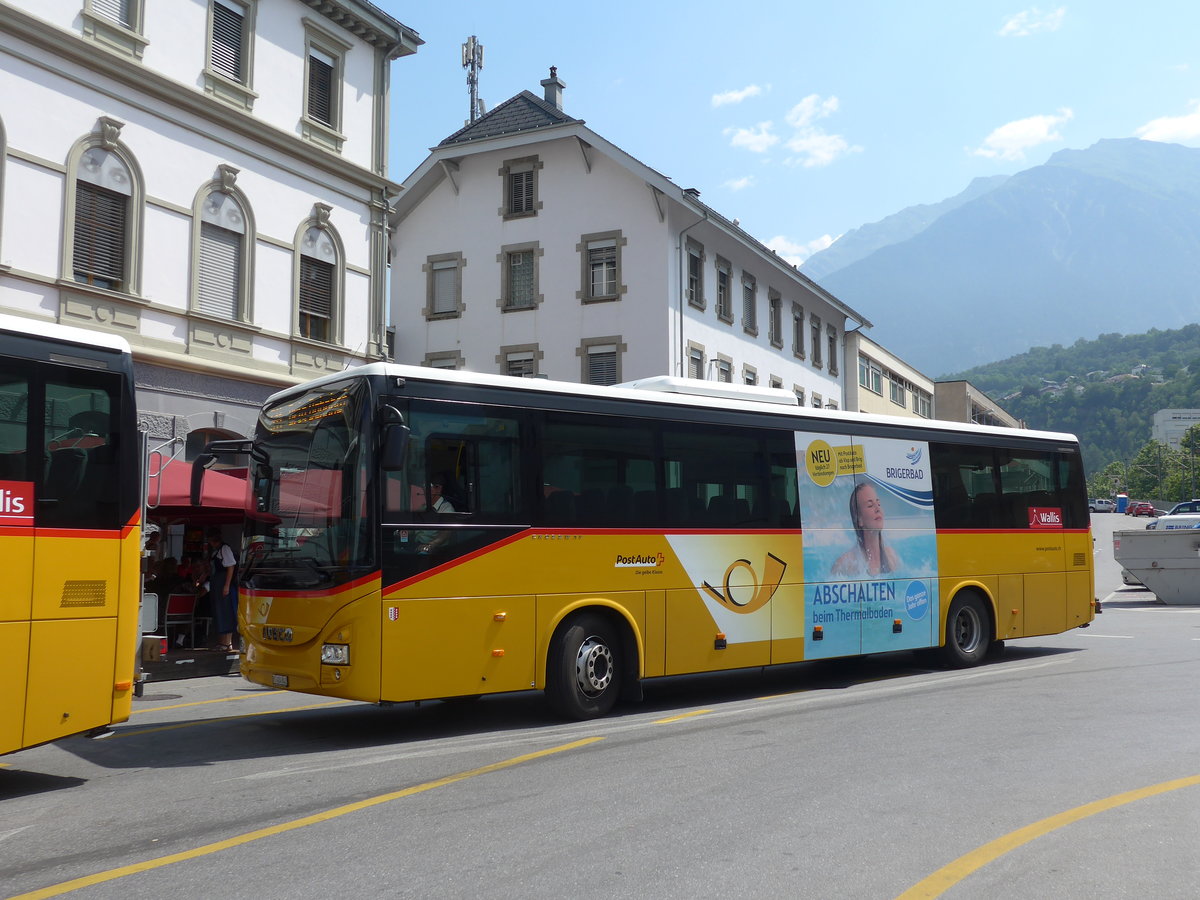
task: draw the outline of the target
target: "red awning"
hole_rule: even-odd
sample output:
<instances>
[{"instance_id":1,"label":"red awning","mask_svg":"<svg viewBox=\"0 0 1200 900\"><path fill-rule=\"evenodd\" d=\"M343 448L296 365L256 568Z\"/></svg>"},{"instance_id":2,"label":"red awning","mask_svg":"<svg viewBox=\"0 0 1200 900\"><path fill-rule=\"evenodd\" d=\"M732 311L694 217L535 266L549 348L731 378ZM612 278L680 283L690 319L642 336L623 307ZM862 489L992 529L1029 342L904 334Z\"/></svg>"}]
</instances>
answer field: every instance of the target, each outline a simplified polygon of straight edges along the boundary
<instances>
[{"instance_id":1,"label":"red awning","mask_svg":"<svg viewBox=\"0 0 1200 900\"><path fill-rule=\"evenodd\" d=\"M206 470L203 477L199 507L192 507L190 497L192 465L176 458L163 464L161 457L151 454L147 484L147 503L149 516L185 517L191 514L215 513L244 514L248 486L244 477L235 477L215 469Z\"/></svg>"}]
</instances>

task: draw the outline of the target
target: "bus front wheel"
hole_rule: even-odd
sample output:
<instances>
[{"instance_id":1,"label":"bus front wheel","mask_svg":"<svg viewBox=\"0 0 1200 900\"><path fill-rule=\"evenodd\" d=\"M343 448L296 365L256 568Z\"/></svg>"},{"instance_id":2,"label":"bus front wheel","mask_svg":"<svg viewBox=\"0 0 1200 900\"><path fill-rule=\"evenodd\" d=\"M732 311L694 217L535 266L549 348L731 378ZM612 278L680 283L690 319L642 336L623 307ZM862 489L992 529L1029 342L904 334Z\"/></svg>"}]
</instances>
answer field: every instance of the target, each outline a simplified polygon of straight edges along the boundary
<instances>
[{"instance_id":1,"label":"bus front wheel","mask_svg":"<svg viewBox=\"0 0 1200 900\"><path fill-rule=\"evenodd\" d=\"M975 594L961 594L952 601L947 619L945 644L942 649L942 659L949 667L962 668L976 665L983 661L991 645L990 619L982 601Z\"/></svg>"},{"instance_id":2,"label":"bus front wheel","mask_svg":"<svg viewBox=\"0 0 1200 900\"><path fill-rule=\"evenodd\" d=\"M545 694L551 707L560 716L580 720L603 716L613 708L621 688L622 662L620 658L621 643L619 634L609 619L595 613L582 613L561 625L550 644Z\"/></svg>"}]
</instances>

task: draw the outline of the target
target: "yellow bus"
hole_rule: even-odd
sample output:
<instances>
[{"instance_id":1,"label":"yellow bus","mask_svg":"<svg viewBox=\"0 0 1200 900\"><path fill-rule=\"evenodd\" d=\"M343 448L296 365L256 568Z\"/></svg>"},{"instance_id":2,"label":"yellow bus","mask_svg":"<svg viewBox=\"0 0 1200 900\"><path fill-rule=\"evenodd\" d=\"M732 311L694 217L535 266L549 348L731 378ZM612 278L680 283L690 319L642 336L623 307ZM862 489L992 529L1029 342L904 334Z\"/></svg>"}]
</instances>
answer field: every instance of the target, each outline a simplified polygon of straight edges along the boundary
<instances>
[{"instance_id":1,"label":"yellow bus","mask_svg":"<svg viewBox=\"0 0 1200 900\"><path fill-rule=\"evenodd\" d=\"M1058 633L1090 623L1095 612L1086 483L1074 436L806 409L788 391L661 377L609 388L373 363L278 393L264 404L254 440L211 445L211 454L248 452L253 499L240 566L239 624L245 645L240 672L252 682L334 697L390 703L541 688L556 712L575 719L603 715L621 698L637 699L647 678L902 650L926 650L954 666L974 665L1008 639Z\"/></svg>"},{"instance_id":2,"label":"yellow bus","mask_svg":"<svg viewBox=\"0 0 1200 900\"><path fill-rule=\"evenodd\" d=\"M140 591L141 519L139 455L132 361L128 344L118 337L0 315L0 556L4 561L5 584L0 603L0 753L7 753L127 720L133 698Z\"/></svg>"}]
</instances>

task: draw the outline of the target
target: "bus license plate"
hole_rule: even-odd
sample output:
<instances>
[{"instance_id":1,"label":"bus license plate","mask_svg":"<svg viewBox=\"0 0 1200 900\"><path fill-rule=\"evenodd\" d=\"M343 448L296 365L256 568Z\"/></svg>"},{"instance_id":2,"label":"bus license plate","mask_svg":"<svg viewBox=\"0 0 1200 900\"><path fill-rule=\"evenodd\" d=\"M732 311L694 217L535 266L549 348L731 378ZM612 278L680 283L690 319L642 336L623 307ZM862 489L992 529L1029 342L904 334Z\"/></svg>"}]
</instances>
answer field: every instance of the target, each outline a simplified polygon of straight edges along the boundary
<instances>
[{"instance_id":1,"label":"bus license plate","mask_svg":"<svg viewBox=\"0 0 1200 900\"><path fill-rule=\"evenodd\" d=\"M272 676L273 686L287 689L289 680L287 675L276 674Z\"/></svg>"}]
</instances>

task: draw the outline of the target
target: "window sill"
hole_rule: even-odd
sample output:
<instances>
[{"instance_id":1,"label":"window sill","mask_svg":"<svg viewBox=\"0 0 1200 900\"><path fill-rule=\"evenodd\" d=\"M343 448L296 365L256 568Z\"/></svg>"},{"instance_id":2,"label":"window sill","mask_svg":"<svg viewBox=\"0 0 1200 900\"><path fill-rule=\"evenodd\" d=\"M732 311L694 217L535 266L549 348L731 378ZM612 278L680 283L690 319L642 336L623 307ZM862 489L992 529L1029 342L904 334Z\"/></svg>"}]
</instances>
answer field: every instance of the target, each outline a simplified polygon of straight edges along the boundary
<instances>
[{"instance_id":1,"label":"window sill","mask_svg":"<svg viewBox=\"0 0 1200 900\"><path fill-rule=\"evenodd\" d=\"M522 219L536 217L538 213L537 209L533 210L520 212L513 212L501 211L502 219L506 221L511 220Z\"/></svg>"},{"instance_id":2,"label":"window sill","mask_svg":"<svg viewBox=\"0 0 1200 900\"><path fill-rule=\"evenodd\" d=\"M142 61L144 49L150 43L144 36L106 18L84 10L81 14L83 25L82 30L85 37L110 50L115 51L138 62Z\"/></svg>"},{"instance_id":3,"label":"window sill","mask_svg":"<svg viewBox=\"0 0 1200 900\"><path fill-rule=\"evenodd\" d=\"M460 319L462 314L460 310L456 310L450 312L432 313L428 313L423 317L428 321L434 321Z\"/></svg>"},{"instance_id":4,"label":"window sill","mask_svg":"<svg viewBox=\"0 0 1200 900\"><path fill-rule=\"evenodd\" d=\"M188 318L196 322L237 329L254 333L261 333L265 330L260 326L253 324L241 319L227 319L211 315L194 309L187 312Z\"/></svg>"},{"instance_id":5,"label":"window sill","mask_svg":"<svg viewBox=\"0 0 1200 900\"><path fill-rule=\"evenodd\" d=\"M300 119L301 134L304 139L316 145L340 154L346 138L339 130L305 116Z\"/></svg>"},{"instance_id":6,"label":"window sill","mask_svg":"<svg viewBox=\"0 0 1200 900\"><path fill-rule=\"evenodd\" d=\"M252 111L254 102L259 95L247 86L211 69L205 69L203 73L204 89L206 93L236 108L247 111Z\"/></svg>"},{"instance_id":7,"label":"window sill","mask_svg":"<svg viewBox=\"0 0 1200 900\"><path fill-rule=\"evenodd\" d=\"M590 297L584 296L580 296L580 300L584 304L604 303L618 301L620 300L620 294L614 294L612 295L596 296Z\"/></svg>"},{"instance_id":8,"label":"window sill","mask_svg":"<svg viewBox=\"0 0 1200 900\"><path fill-rule=\"evenodd\" d=\"M751 336L756 338L759 334L758 330L756 326L745 326L744 324L743 329L744 333Z\"/></svg>"},{"instance_id":9,"label":"window sill","mask_svg":"<svg viewBox=\"0 0 1200 900\"><path fill-rule=\"evenodd\" d=\"M728 325L732 325L734 321L732 315L726 315L719 313L717 315L717 320Z\"/></svg>"}]
</instances>

